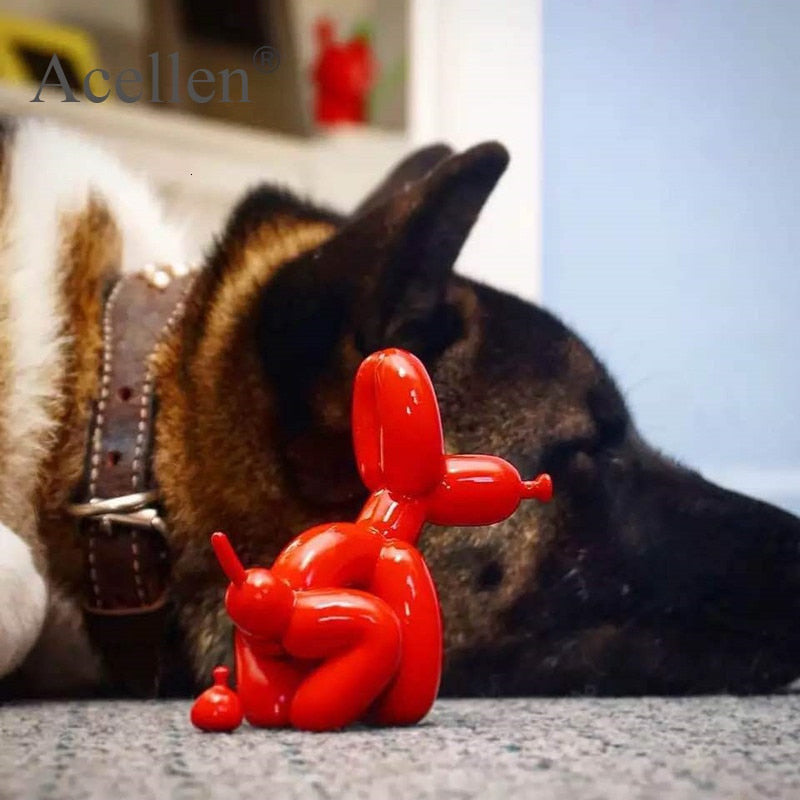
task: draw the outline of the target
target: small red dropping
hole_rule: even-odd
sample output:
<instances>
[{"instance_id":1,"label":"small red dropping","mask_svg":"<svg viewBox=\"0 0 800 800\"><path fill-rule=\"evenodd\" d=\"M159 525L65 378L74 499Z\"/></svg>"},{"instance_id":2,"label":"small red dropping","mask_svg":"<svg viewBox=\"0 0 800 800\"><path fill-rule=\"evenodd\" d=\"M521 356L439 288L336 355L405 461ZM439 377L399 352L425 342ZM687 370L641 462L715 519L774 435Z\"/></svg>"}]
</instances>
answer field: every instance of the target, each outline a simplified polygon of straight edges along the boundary
<instances>
[{"instance_id":1,"label":"small red dropping","mask_svg":"<svg viewBox=\"0 0 800 800\"><path fill-rule=\"evenodd\" d=\"M242 705L236 692L228 686L229 668L225 666L218 666L212 672L214 684L202 693L195 701L191 710L191 722L200 730L219 732L232 731L241 724L243 717Z\"/></svg>"}]
</instances>

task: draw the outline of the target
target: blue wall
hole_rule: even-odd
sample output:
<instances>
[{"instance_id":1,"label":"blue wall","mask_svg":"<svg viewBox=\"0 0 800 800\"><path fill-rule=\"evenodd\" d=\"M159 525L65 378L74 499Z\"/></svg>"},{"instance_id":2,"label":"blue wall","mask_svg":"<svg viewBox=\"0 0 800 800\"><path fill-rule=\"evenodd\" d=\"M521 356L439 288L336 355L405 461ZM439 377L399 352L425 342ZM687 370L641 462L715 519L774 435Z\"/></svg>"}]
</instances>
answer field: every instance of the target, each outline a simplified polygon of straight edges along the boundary
<instances>
[{"instance_id":1,"label":"blue wall","mask_svg":"<svg viewBox=\"0 0 800 800\"><path fill-rule=\"evenodd\" d=\"M752 492L800 512L800 61L800 2L761 0L543 0L544 123L543 301L582 333L618 379L646 436L656 445L725 484Z\"/></svg>"}]
</instances>

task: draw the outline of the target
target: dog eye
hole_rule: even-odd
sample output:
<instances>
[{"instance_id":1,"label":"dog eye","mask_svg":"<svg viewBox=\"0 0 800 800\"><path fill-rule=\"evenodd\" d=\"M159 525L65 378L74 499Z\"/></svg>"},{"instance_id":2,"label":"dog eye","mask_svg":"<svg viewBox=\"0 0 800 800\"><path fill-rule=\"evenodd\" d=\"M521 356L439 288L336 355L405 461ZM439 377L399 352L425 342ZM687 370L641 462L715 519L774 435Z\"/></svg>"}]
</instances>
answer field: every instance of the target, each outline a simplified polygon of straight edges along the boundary
<instances>
[{"instance_id":1,"label":"dog eye","mask_svg":"<svg viewBox=\"0 0 800 800\"><path fill-rule=\"evenodd\" d=\"M589 392L587 402L596 431L595 446L599 449L620 444L625 437L629 426L629 418L623 402L617 392L605 383Z\"/></svg>"},{"instance_id":2,"label":"dog eye","mask_svg":"<svg viewBox=\"0 0 800 800\"><path fill-rule=\"evenodd\" d=\"M622 417L618 417L598 422L597 428L598 432L596 443L597 449L602 449L619 445L625 438L628 431L629 423L627 419Z\"/></svg>"},{"instance_id":3,"label":"dog eye","mask_svg":"<svg viewBox=\"0 0 800 800\"><path fill-rule=\"evenodd\" d=\"M538 471L545 471L553 473L563 472L580 457L580 461L590 460L598 450L598 441L593 438L579 438L579 439L560 441L547 446L539 459Z\"/></svg>"}]
</instances>

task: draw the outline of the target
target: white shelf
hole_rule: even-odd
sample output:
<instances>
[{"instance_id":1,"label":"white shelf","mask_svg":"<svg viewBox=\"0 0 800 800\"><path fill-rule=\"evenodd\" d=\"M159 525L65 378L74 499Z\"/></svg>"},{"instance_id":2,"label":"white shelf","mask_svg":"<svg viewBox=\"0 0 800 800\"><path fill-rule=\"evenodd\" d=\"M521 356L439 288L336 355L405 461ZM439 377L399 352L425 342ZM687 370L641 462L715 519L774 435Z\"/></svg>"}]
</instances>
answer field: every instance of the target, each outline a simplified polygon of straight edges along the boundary
<instances>
[{"instance_id":1,"label":"white shelf","mask_svg":"<svg viewBox=\"0 0 800 800\"><path fill-rule=\"evenodd\" d=\"M43 103L30 103L37 88L0 84L0 112L55 120L100 140L133 169L147 175L167 199L172 216L184 217L192 228L201 227L198 249L217 231L234 203L249 187L262 182L275 182L345 212L354 206L410 147L404 136L384 131L354 128L308 139L270 133L177 112L156 110L144 104L128 105L110 100L101 104L61 102L63 94L42 95Z\"/></svg>"}]
</instances>

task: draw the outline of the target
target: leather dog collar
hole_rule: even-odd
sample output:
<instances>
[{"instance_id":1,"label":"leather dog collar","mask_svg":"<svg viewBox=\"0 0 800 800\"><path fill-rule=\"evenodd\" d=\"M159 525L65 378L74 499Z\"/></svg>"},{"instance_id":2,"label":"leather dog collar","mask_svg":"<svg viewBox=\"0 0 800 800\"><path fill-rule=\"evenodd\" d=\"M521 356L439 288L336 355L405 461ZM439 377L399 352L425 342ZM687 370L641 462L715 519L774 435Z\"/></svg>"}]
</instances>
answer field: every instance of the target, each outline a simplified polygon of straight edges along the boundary
<instances>
[{"instance_id":1,"label":"leather dog collar","mask_svg":"<svg viewBox=\"0 0 800 800\"><path fill-rule=\"evenodd\" d=\"M158 692L161 648L167 617L167 590L170 566L169 549L158 507L158 493L151 465L156 404L151 359L164 335L174 327L183 314L185 297L195 277L183 266L148 266L143 272L121 276L109 294L103 316L103 352L99 395L93 403L83 484L79 495L82 502L72 503L66 510L76 518L84 554L87 591L83 611L90 636L100 653L114 687L139 696L153 696Z\"/></svg>"}]
</instances>

